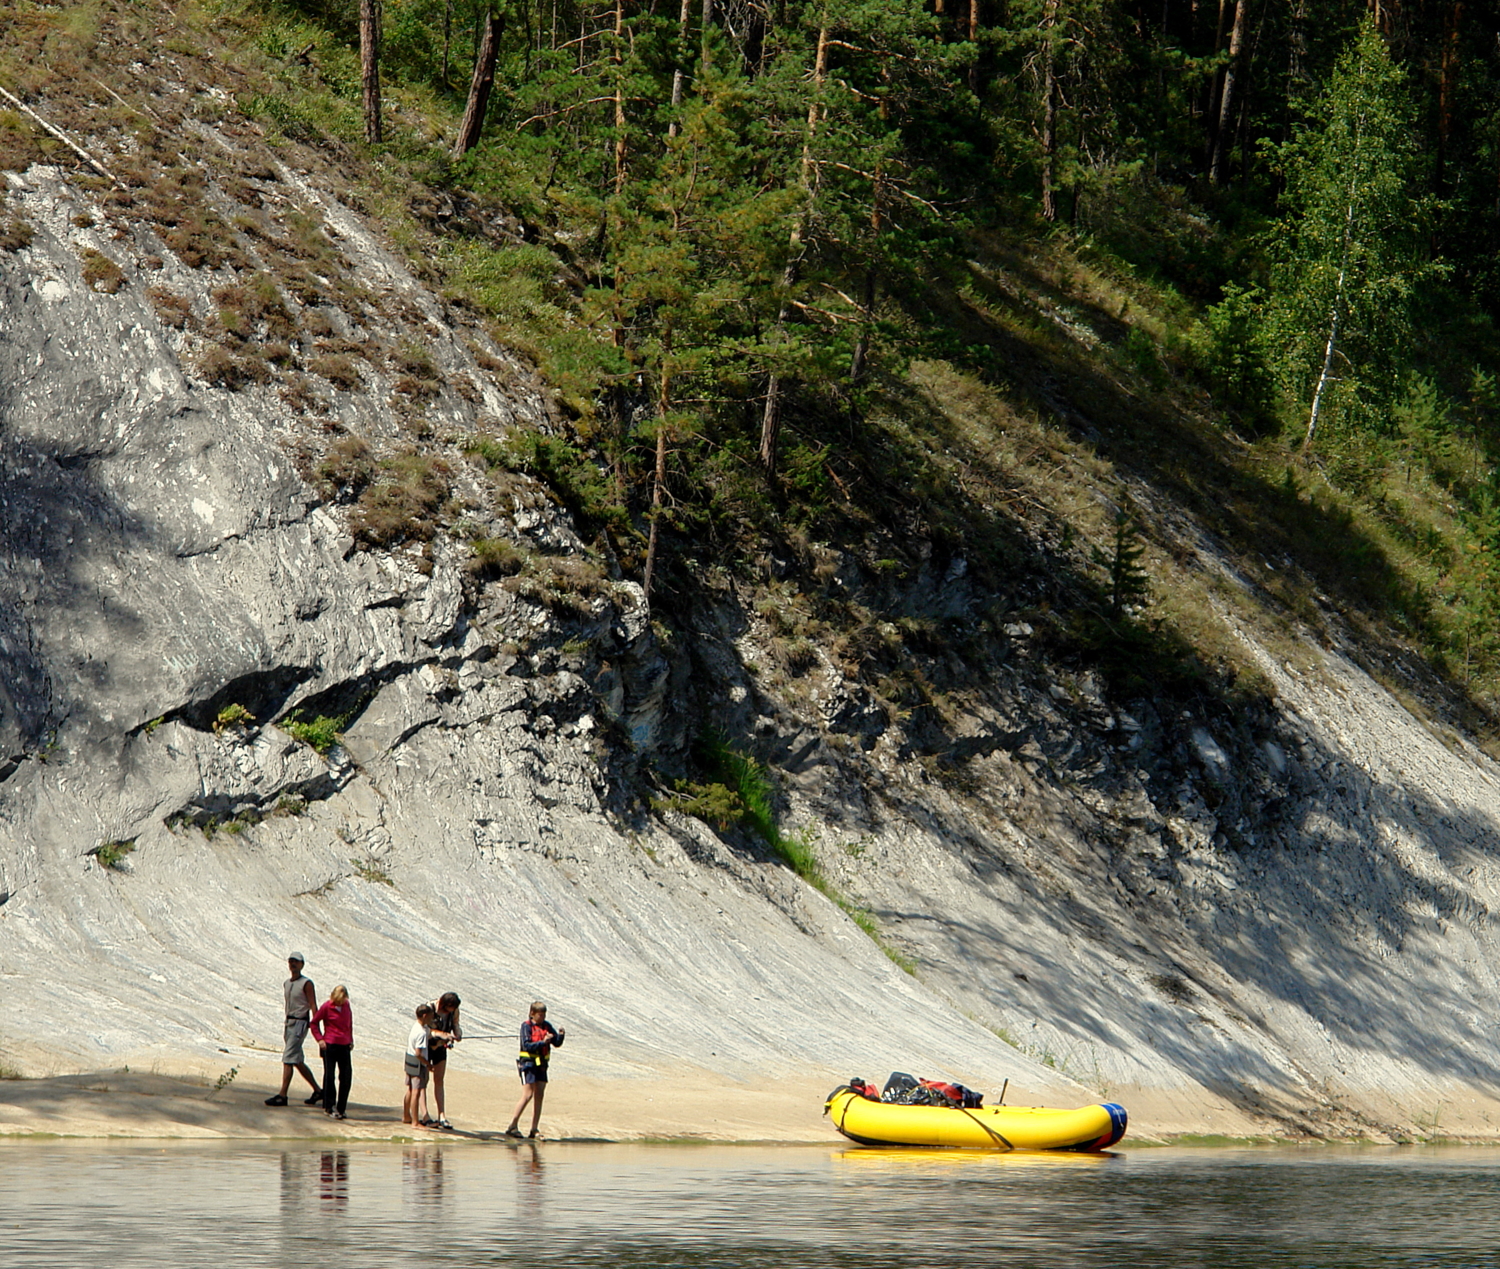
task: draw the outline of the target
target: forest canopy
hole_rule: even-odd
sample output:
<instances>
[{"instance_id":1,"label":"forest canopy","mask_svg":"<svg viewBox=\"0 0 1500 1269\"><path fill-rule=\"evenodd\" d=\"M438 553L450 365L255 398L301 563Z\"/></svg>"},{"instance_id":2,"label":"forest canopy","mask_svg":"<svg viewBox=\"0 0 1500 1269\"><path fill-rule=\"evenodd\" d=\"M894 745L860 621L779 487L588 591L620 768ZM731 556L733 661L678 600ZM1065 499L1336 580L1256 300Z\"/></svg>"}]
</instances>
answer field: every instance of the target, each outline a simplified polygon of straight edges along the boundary
<instances>
[{"instance_id":1,"label":"forest canopy","mask_svg":"<svg viewBox=\"0 0 1500 1269\"><path fill-rule=\"evenodd\" d=\"M1139 379L1139 437L1207 393L1209 416L1285 467L1289 515L1307 469L1385 524L1421 576L1379 586L1386 615L1462 679L1495 671L1497 602L1488 560L1500 550L1494 319L1500 300L1500 12L1460 0L1151 0L498 0L364 0L364 18L343 0L283 0L259 38L266 54L290 60L312 31L323 80L367 117L382 108L372 78L446 122L442 148L414 154L399 134L373 144L418 164L433 184L505 212L506 232L449 236L439 262L451 287L490 316L500 336L535 358L569 419L566 437L533 439L519 459L544 476L648 591L705 550L729 559L751 539L808 526L832 536L831 505L853 506L852 488L921 486L911 454L879 471L870 420L903 394L911 365L934 359L1070 417L1049 370L1018 339L998 339L985 311L1005 298L987 261L1066 239L1154 295L1152 313L1111 313L1110 358ZM1391 509L1389 472L1427 471L1443 525Z\"/></svg>"}]
</instances>

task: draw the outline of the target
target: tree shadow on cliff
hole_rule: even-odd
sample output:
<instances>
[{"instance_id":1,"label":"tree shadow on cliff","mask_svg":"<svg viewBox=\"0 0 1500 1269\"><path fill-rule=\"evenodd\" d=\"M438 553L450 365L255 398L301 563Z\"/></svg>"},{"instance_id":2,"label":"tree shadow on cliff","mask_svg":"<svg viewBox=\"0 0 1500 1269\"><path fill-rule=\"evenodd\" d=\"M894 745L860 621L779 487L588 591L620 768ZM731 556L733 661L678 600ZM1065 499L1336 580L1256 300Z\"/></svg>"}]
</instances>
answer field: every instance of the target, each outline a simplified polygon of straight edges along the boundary
<instances>
[{"instance_id":1,"label":"tree shadow on cliff","mask_svg":"<svg viewBox=\"0 0 1500 1269\"><path fill-rule=\"evenodd\" d=\"M91 474L92 455L51 452L6 430L0 432L0 564L6 572L0 607L0 781L11 776L25 758L49 759L63 725L83 723L96 715L100 698L114 686L108 653L112 647L128 647L145 633L145 621L118 600L108 576L134 548L150 543L153 533L138 515L100 487ZM108 637L93 638L102 629Z\"/></svg>"},{"instance_id":2,"label":"tree shadow on cliff","mask_svg":"<svg viewBox=\"0 0 1500 1269\"><path fill-rule=\"evenodd\" d=\"M916 910L877 913L923 927L946 959L959 962L989 1007L1035 1016L1073 1052L1090 1055L1143 1045L1218 1096L1296 1128L1317 1129L1315 1107L1344 1088L1373 1097L1398 1070L1500 1090L1500 1063L1486 1022L1494 1007L1469 966L1494 961L1488 906L1459 878L1476 864L1487 865L1494 821L1478 801L1464 812L1373 780L1321 745L1304 740L1298 817L1271 816L1253 827L1257 843L1212 853L1224 881L1193 884L1189 877L1204 863L1178 852L1161 880L1132 875L1101 845L1089 876L1045 876L995 843L971 841L963 856L996 900L1013 887L1020 901L1003 900L1014 921L946 919ZM1037 949L1055 943L1055 930L1077 942L1079 962L1051 967ZM971 824L938 816L947 832L973 835ZM1338 792L1320 787L1320 772L1337 768ZM1346 818L1325 813L1330 799Z\"/></svg>"}]
</instances>

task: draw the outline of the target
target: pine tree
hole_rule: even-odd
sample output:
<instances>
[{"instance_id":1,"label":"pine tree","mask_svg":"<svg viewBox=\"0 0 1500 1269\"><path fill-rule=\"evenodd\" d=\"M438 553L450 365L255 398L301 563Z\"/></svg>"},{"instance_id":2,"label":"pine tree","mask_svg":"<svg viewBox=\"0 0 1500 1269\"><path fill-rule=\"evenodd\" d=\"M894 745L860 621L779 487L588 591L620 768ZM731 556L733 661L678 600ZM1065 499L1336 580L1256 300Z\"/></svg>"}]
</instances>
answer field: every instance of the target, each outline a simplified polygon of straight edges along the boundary
<instances>
[{"instance_id":1,"label":"pine tree","mask_svg":"<svg viewBox=\"0 0 1500 1269\"><path fill-rule=\"evenodd\" d=\"M1145 545L1141 537L1139 516L1135 508L1127 502L1116 512L1111 549L1108 553L1095 548L1092 554L1095 563L1107 570L1109 601L1108 614L1111 620L1118 621L1127 614L1127 610L1148 598L1150 591L1150 577L1141 562L1145 553Z\"/></svg>"}]
</instances>

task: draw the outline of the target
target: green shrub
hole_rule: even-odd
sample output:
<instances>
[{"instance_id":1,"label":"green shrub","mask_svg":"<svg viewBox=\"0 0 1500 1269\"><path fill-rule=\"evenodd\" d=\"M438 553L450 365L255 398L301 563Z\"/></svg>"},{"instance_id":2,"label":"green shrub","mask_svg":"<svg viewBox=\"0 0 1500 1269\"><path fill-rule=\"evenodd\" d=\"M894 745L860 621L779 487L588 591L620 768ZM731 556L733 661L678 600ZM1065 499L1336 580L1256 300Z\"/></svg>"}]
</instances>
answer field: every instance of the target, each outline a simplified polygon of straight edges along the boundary
<instances>
[{"instance_id":1,"label":"green shrub","mask_svg":"<svg viewBox=\"0 0 1500 1269\"><path fill-rule=\"evenodd\" d=\"M505 467L510 468L520 468L521 461L510 439L502 440L487 436L476 435L465 439L460 445L463 452L479 459L489 468Z\"/></svg>"},{"instance_id":2,"label":"green shrub","mask_svg":"<svg viewBox=\"0 0 1500 1269\"><path fill-rule=\"evenodd\" d=\"M656 811L675 810L702 820L722 832L742 820L746 809L743 802L737 793L720 783L700 784L688 781L677 781L673 787L680 796L678 800L654 799L651 804Z\"/></svg>"},{"instance_id":3,"label":"green shrub","mask_svg":"<svg viewBox=\"0 0 1500 1269\"><path fill-rule=\"evenodd\" d=\"M305 720L298 710L279 721L278 726L298 740L307 744L321 754L327 754L338 742L345 718L322 715Z\"/></svg>"},{"instance_id":4,"label":"green shrub","mask_svg":"<svg viewBox=\"0 0 1500 1269\"><path fill-rule=\"evenodd\" d=\"M103 867L113 870L119 870L124 858L136 850L135 838L104 843L89 852Z\"/></svg>"},{"instance_id":5,"label":"green shrub","mask_svg":"<svg viewBox=\"0 0 1500 1269\"><path fill-rule=\"evenodd\" d=\"M806 838L788 838L779 831L773 807L773 788L766 768L753 758L734 749L720 733L709 733L699 743L699 759L714 777L714 782L704 788L722 788L728 796L724 801L725 806L735 804L741 808L737 820L760 836L778 857L802 877L811 881L818 878L816 863Z\"/></svg>"},{"instance_id":6,"label":"green shrub","mask_svg":"<svg viewBox=\"0 0 1500 1269\"><path fill-rule=\"evenodd\" d=\"M1118 349L1121 359L1154 388L1160 389L1165 385L1166 379L1160 353L1156 343L1147 332L1133 325L1128 330Z\"/></svg>"},{"instance_id":7,"label":"green shrub","mask_svg":"<svg viewBox=\"0 0 1500 1269\"><path fill-rule=\"evenodd\" d=\"M469 571L474 575L487 578L515 575L523 569L527 561L527 555L513 543L503 538L479 538L471 543L472 557L468 564Z\"/></svg>"},{"instance_id":8,"label":"green shrub","mask_svg":"<svg viewBox=\"0 0 1500 1269\"><path fill-rule=\"evenodd\" d=\"M530 432L518 432L504 444L505 465L537 477L550 487L587 532L604 528L623 529L628 527L628 516L618 502L613 484L607 473L581 449L561 438Z\"/></svg>"},{"instance_id":9,"label":"green shrub","mask_svg":"<svg viewBox=\"0 0 1500 1269\"><path fill-rule=\"evenodd\" d=\"M356 875L363 880L388 886L394 888L395 882L386 869L382 866L372 861L356 859L351 859Z\"/></svg>"},{"instance_id":10,"label":"green shrub","mask_svg":"<svg viewBox=\"0 0 1500 1269\"><path fill-rule=\"evenodd\" d=\"M844 897L821 872L814 849L816 835L810 828L789 836L781 831L775 820L771 779L763 764L733 748L722 734L709 733L699 741L698 758L714 777L705 783L676 782L680 800L656 799L652 804L657 811L670 807L701 819L722 831L737 823L755 831L785 865L839 906L891 961L908 974L916 974L916 962L886 942L869 910Z\"/></svg>"},{"instance_id":11,"label":"green shrub","mask_svg":"<svg viewBox=\"0 0 1500 1269\"><path fill-rule=\"evenodd\" d=\"M1202 375L1219 399L1256 416L1269 415L1273 396L1273 379L1267 366L1262 340L1260 309L1263 297L1256 287L1242 288L1232 283L1225 286L1222 301L1207 310L1202 318L1194 327L1189 338L1190 351Z\"/></svg>"},{"instance_id":12,"label":"green shrub","mask_svg":"<svg viewBox=\"0 0 1500 1269\"><path fill-rule=\"evenodd\" d=\"M256 721L252 714L242 705L235 703L230 703L220 710L213 724L213 730L218 734L231 727L244 727L252 724Z\"/></svg>"}]
</instances>

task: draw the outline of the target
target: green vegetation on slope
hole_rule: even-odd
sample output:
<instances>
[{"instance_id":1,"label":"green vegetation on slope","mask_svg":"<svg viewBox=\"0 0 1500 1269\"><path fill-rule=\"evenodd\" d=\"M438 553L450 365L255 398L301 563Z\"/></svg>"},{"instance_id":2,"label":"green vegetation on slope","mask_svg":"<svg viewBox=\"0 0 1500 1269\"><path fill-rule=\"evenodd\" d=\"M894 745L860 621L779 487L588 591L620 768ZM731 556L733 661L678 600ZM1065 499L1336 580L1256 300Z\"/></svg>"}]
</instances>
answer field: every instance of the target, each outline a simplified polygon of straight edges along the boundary
<instances>
[{"instance_id":1,"label":"green vegetation on slope","mask_svg":"<svg viewBox=\"0 0 1500 1269\"><path fill-rule=\"evenodd\" d=\"M1359 627L1381 662L1417 649L1486 713L1500 680L1492 557L1500 548L1493 324L1496 148L1490 120L1500 67L1475 18L1439 4L1377 30L1346 0L1309 23L1266 6L1169 8L1083 0L944 7L907 3L739 5L703 14L639 4L386 5L383 37L384 143L364 144L356 22L348 6L284 2L267 6L178 7L169 52L233 94L234 106L204 105L207 122L235 124L243 110L281 146L335 162L420 270L538 362L568 424L562 436L468 444L485 464L546 479L624 575L647 580L663 613L692 605L706 561L767 582L759 605L781 640L766 673L793 692L821 650L944 760L959 705L949 657L975 668L1003 655L1005 625L1023 620L1116 692L1254 699L1256 675L1211 613L1238 601L1169 514L1180 507L1215 533L1237 578L1279 598L1289 619L1323 629L1333 613ZM261 232L276 271L222 291L213 376L226 386L277 382L291 401L356 387L369 357L400 368L413 446L379 461L347 437L311 466L371 546L419 542L451 527L442 455L420 422L430 372L417 349L348 347L330 332L301 332L317 356L295 354L278 288L353 308L377 301L351 288L315 218L285 229L220 224L184 151L191 130L154 125L115 69L116 100L73 101L74 117L134 134L135 204L186 262L236 269L235 233ZM126 42L146 15L103 4L12 10L6 73L26 94L67 102L105 63L103 32ZM453 144L483 17L498 27L493 91L477 147L456 158ZM923 578L961 558L985 603L963 621L920 611ZM57 156L57 143L16 114L0 115L16 164ZM476 546L477 575L523 570L502 548Z\"/></svg>"}]
</instances>

